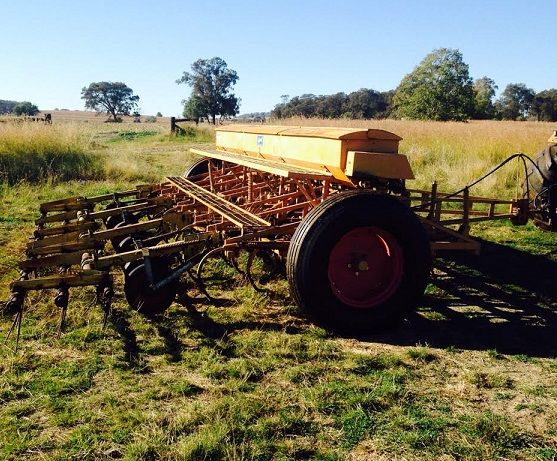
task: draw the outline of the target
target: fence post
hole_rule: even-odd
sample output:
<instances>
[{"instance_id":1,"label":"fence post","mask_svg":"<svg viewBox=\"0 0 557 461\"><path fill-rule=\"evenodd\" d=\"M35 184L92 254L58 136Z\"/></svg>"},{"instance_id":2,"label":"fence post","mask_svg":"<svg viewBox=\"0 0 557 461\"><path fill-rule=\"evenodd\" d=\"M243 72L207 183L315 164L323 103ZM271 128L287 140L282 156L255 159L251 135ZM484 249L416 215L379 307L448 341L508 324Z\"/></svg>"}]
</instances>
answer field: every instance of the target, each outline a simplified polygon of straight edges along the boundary
<instances>
[{"instance_id":1,"label":"fence post","mask_svg":"<svg viewBox=\"0 0 557 461\"><path fill-rule=\"evenodd\" d=\"M176 119L175 117L171 117L170 120L171 125L170 128L171 134L175 134L176 130Z\"/></svg>"}]
</instances>

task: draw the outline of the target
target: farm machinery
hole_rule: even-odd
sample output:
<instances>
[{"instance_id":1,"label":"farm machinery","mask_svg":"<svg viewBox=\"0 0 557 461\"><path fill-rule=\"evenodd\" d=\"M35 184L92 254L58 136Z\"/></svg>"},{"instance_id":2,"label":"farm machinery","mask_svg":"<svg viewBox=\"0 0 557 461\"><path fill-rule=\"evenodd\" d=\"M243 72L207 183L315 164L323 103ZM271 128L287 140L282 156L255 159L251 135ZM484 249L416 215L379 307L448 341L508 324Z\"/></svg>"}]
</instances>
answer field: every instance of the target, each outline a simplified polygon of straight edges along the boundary
<instances>
[{"instance_id":1,"label":"farm machinery","mask_svg":"<svg viewBox=\"0 0 557 461\"><path fill-rule=\"evenodd\" d=\"M532 217L541 227L556 230L557 136L534 162L521 154L513 155L523 160L527 175L524 197L512 201L471 195L469 186L453 194L438 192L435 182L429 190L408 190L406 181L414 177L407 157L397 151L401 138L385 130L232 125L216 129L216 147L191 149L201 157L180 176L167 177L161 183L141 185L134 189L93 197L73 197L41 204L35 232L26 247L26 258L19 262L20 278L11 284L11 296L4 306L4 312L15 316L12 328L19 332L27 293L34 290L52 290L60 313L59 331L63 328L72 287L90 286L96 290L96 299L108 319L114 294L114 270L120 267L123 273L123 290L129 306L148 317L160 316L173 302L192 307L187 292L193 286L210 300L203 271L210 258L219 257L242 273L257 290L263 289L251 271L257 254L284 268L293 299L309 316L324 326L343 331L369 331L397 321L416 305L426 286L431 270L431 255L448 250L479 252L479 244L469 236L470 223L509 218L515 225L523 225ZM241 266L238 261L241 253L248 253Z\"/></svg>"}]
</instances>

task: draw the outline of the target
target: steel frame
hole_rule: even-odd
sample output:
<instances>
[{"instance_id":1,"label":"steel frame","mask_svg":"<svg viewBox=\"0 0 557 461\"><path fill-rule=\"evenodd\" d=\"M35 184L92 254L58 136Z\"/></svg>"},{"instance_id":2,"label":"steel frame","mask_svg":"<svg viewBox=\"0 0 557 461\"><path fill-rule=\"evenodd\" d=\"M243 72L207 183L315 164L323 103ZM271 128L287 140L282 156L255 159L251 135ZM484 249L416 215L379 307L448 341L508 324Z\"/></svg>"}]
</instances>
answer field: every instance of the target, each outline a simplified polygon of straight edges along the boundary
<instances>
[{"instance_id":1,"label":"steel frame","mask_svg":"<svg viewBox=\"0 0 557 461\"><path fill-rule=\"evenodd\" d=\"M222 153L218 159L208 159L206 173L190 177L168 177L164 183L139 186L133 190L89 198L75 197L42 204L33 239L27 245L27 258L19 263L20 278L11 285L12 295L5 308L16 313L15 325L21 322L25 294L30 290L57 289L55 302L61 309L60 331L62 327L69 298L69 288L79 286L97 286L97 299L105 311L105 322L110 311L113 292L112 268L142 259L147 267L152 258L171 256L175 258L171 274L163 280L150 279L153 288L159 288L198 267L198 276L193 278L201 292L207 295L201 275L203 265L210 256L224 255L237 267L235 258L242 249L250 253L246 277L253 286L258 288L249 271L256 251L273 251L285 257L291 235L309 211L331 195L356 187L373 188L378 194L391 193L407 203L418 215L430 237L432 252L455 250L479 251L479 244L468 236L469 226L472 222L509 218L520 224L528 220L528 203L520 200L504 200L470 196L468 189L459 194L445 194L438 192L436 183L430 191L403 189L395 193L383 181L362 181L359 186L338 181L329 175L304 174L300 168L287 166L266 171L228 160ZM133 246L123 250L116 245L129 236ZM110 218L119 222L113 228L107 224Z\"/></svg>"}]
</instances>

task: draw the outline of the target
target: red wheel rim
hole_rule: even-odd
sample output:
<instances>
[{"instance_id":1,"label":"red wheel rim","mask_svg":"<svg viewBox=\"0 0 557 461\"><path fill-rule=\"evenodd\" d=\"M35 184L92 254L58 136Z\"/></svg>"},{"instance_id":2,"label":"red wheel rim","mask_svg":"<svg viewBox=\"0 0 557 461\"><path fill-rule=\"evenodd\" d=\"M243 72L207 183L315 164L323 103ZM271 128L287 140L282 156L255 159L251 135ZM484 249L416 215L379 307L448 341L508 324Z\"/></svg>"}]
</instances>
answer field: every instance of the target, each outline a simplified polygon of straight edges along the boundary
<instances>
[{"instance_id":1,"label":"red wheel rim","mask_svg":"<svg viewBox=\"0 0 557 461\"><path fill-rule=\"evenodd\" d=\"M381 304L394 294L401 282L403 274L403 260L402 249L394 236L386 230L375 227L358 227L345 234L336 244L330 253L328 267L328 276L331 288L336 297L345 304L357 308L370 308Z\"/></svg>"}]
</instances>

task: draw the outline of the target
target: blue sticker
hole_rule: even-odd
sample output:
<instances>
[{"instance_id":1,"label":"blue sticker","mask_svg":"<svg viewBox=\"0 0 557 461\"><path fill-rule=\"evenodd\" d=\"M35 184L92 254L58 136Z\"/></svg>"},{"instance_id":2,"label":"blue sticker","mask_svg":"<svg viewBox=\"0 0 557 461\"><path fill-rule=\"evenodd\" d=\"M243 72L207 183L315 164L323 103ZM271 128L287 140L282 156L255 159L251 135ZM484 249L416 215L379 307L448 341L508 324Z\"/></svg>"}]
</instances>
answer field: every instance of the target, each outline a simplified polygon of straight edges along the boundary
<instances>
[{"instance_id":1,"label":"blue sticker","mask_svg":"<svg viewBox=\"0 0 557 461\"><path fill-rule=\"evenodd\" d=\"M263 146L263 137L262 135L258 135L257 138L257 146Z\"/></svg>"}]
</instances>

